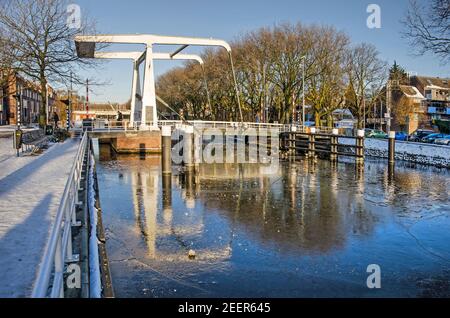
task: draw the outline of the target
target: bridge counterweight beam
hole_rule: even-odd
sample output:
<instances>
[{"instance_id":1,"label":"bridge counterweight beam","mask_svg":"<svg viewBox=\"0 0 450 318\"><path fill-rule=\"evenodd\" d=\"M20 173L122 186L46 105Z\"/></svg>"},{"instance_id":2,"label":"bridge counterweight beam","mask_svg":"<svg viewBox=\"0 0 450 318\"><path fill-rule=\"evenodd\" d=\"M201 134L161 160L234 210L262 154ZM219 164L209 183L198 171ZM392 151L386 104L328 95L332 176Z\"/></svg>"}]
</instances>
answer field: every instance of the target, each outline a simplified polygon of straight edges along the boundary
<instances>
[{"instance_id":1,"label":"bridge counterweight beam","mask_svg":"<svg viewBox=\"0 0 450 318\"><path fill-rule=\"evenodd\" d=\"M142 113L141 117L142 119L141 126L146 127L147 123L151 122L153 128L157 128L158 124L156 104L156 99L155 86L153 58L152 56L153 52L152 45L148 45L146 50L146 54L144 76L144 82L142 104Z\"/></svg>"}]
</instances>

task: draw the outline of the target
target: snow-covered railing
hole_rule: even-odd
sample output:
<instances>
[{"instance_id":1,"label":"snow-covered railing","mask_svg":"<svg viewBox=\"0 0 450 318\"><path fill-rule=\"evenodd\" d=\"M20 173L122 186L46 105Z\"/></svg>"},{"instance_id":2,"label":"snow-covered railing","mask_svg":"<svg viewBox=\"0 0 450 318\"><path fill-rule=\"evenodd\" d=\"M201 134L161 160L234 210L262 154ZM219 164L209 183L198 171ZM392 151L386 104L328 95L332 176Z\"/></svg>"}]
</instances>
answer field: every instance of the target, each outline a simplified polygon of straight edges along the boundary
<instances>
[{"instance_id":1,"label":"snow-covered railing","mask_svg":"<svg viewBox=\"0 0 450 318\"><path fill-rule=\"evenodd\" d=\"M76 218L76 207L79 203L78 192L81 187L80 183L85 155L88 148L88 138L87 133L84 133L80 144L67 182L62 197L45 251L43 259L39 269L37 279L33 287L32 297L42 298L50 296L52 298L64 297L64 284L63 275L64 277L65 264L78 261L78 255L73 255L72 244L72 226L78 226Z\"/></svg>"}]
</instances>

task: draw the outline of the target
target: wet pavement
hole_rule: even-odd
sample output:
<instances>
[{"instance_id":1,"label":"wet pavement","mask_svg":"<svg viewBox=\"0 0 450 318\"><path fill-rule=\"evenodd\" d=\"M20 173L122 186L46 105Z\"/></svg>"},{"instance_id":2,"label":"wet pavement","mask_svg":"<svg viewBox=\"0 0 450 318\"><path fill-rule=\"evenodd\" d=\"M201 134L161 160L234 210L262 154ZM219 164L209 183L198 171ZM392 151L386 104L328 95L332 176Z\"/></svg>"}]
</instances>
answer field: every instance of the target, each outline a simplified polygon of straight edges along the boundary
<instances>
[{"instance_id":1,"label":"wet pavement","mask_svg":"<svg viewBox=\"0 0 450 318\"><path fill-rule=\"evenodd\" d=\"M450 175L448 170L398 163L394 175L390 175L384 161L368 161L362 170L350 162L333 165L329 161L282 163L275 175L263 176L257 164L215 165L201 165L196 173L185 173L175 166L173 176L165 179L160 174L160 156L113 156L107 146L101 146L97 169L102 209L114 289L117 297L450 297L450 291ZM368 264L378 264L381 269L381 289L369 289L366 285ZM190 250L195 251L195 259L187 257Z\"/></svg>"}]
</instances>

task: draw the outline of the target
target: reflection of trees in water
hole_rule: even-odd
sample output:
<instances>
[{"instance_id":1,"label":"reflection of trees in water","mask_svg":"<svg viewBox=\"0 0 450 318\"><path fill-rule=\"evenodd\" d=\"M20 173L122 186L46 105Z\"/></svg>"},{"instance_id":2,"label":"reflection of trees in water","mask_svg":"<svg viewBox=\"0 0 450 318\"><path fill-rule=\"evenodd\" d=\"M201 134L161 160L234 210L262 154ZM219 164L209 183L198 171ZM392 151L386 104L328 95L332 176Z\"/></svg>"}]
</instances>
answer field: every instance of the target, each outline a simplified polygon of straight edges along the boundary
<instances>
[{"instance_id":1,"label":"reflection of trees in water","mask_svg":"<svg viewBox=\"0 0 450 318\"><path fill-rule=\"evenodd\" d=\"M346 183L342 184L342 177L355 187L359 184L348 173L330 169L327 163L317 168L312 164L297 163L299 164L283 165L279 173L274 176L254 176L248 171L244 171L238 179L223 173L214 178L212 171L230 171L225 168L219 169L213 165L203 167L200 173L201 190L198 194L199 198L209 210L219 210L222 215L236 222L236 226L244 227L247 233L266 243L276 244L280 249L292 252L299 251L324 252L343 247L348 236L357 233L361 235L368 235L373 231L375 219L366 210L364 206L363 189L358 193L346 190ZM203 179L202 173L208 177ZM255 169L254 165L248 169ZM247 166L240 167L245 170ZM251 176L245 178L242 175Z\"/></svg>"}]
</instances>

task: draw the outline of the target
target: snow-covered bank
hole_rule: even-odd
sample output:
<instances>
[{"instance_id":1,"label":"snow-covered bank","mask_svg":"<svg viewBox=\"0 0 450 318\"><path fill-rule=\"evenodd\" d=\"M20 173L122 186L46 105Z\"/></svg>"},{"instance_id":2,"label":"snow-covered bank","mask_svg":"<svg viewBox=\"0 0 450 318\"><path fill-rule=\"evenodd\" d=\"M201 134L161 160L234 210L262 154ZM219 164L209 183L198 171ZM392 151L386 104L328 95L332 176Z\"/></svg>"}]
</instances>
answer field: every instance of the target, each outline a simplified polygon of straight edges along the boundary
<instances>
[{"instance_id":1,"label":"snow-covered bank","mask_svg":"<svg viewBox=\"0 0 450 318\"><path fill-rule=\"evenodd\" d=\"M395 156L396 160L400 160L422 164L450 168L450 146L445 146L430 144L399 141L395 141ZM366 138L364 142L365 150L365 155L382 158L388 158L388 140L384 139ZM339 138L339 144L355 144L355 139Z\"/></svg>"},{"instance_id":2,"label":"snow-covered bank","mask_svg":"<svg viewBox=\"0 0 450 318\"><path fill-rule=\"evenodd\" d=\"M0 136L0 165L1 165L3 161L7 160L9 158L16 156L16 151L13 147L13 141L12 134L7 135L9 136Z\"/></svg>"},{"instance_id":3,"label":"snow-covered bank","mask_svg":"<svg viewBox=\"0 0 450 318\"><path fill-rule=\"evenodd\" d=\"M96 206L95 190L94 183L95 160L93 155L89 154L91 157L91 165L89 169L89 184L88 195L89 209L90 225L91 229L89 237L89 263L90 273L89 277L90 281L90 298L101 298L101 287L100 268L99 255L98 244L97 229L98 219L97 215L98 211L95 206Z\"/></svg>"},{"instance_id":4,"label":"snow-covered bank","mask_svg":"<svg viewBox=\"0 0 450 318\"><path fill-rule=\"evenodd\" d=\"M62 194L79 144L78 140L68 140L64 143L55 144L38 156L26 156L22 157L8 156L7 152L11 144L6 140L6 149L2 143L0 152L4 158L0 163L0 293L0 297L23 297L30 296L39 266L41 262L53 221L59 206Z\"/></svg>"}]
</instances>

